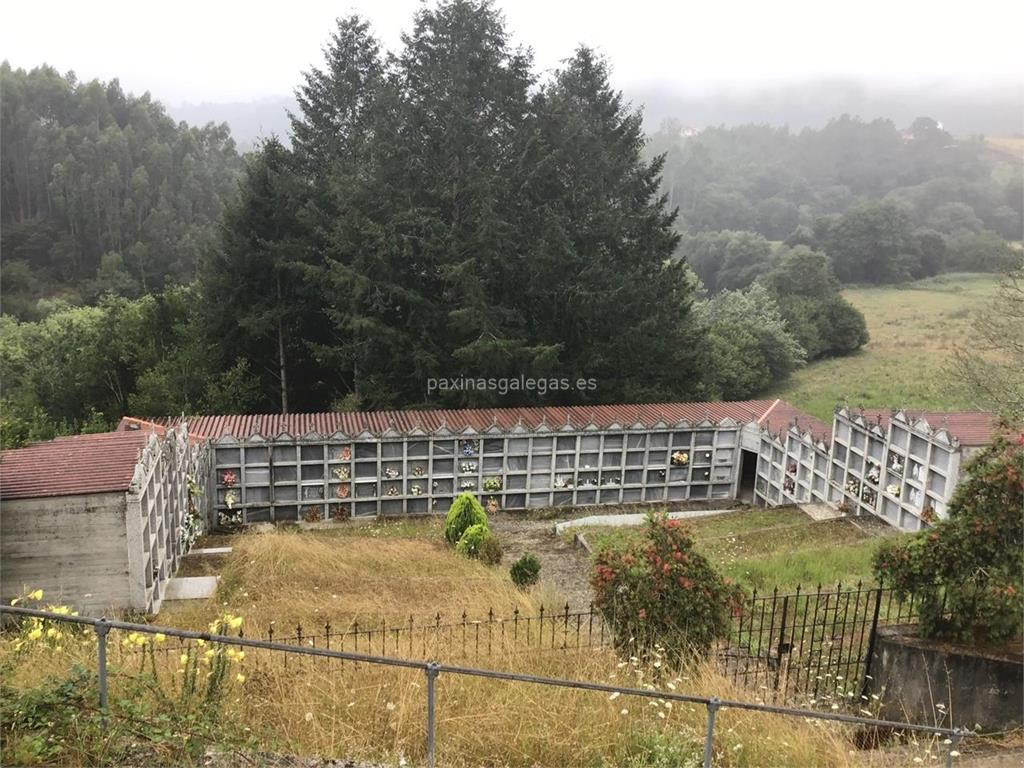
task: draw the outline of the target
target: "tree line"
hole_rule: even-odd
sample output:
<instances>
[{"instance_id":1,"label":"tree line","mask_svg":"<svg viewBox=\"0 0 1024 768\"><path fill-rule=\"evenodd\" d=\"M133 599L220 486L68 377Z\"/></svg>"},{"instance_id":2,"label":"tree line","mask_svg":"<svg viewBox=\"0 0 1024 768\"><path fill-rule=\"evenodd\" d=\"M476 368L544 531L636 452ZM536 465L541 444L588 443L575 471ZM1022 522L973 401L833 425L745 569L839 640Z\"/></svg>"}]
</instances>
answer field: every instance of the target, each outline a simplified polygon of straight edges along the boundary
<instances>
[{"instance_id":1,"label":"tree line","mask_svg":"<svg viewBox=\"0 0 1024 768\"><path fill-rule=\"evenodd\" d=\"M233 197L242 165L226 124L198 127L176 124L148 94L138 97L124 94L117 80L79 82L73 73L62 75L46 65L27 71L0 64L2 142L0 146L0 246L3 252L4 312L28 319L44 316L50 304L37 301L59 296L72 303L91 303L106 292L133 297L162 289L166 283L187 283L195 278L200 252L214 246L225 201Z\"/></svg>"},{"instance_id":2,"label":"tree line","mask_svg":"<svg viewBox=\"0 0 1024 768\"><path fill-rule=\"evenodd\" d=\"M671 120L653 135L646 151L667 156L661 185L671 204L679 209L677 228L687 235L680 249L710 291L743 288L769 269L776 245L805 246L827 253L837 278L844 283L892 284L951 271L1005 272L1015 264L1015 253L1009 241L1021 239L1024 174L1020 165L988 148L983 137L960 139L948 134L933 118L921 117L903 131L887 120L864 121L844 114L820 130L807 129L795 134L784 128L751 125L707 129L694 136Z\"/></svg>"}]
</instances>

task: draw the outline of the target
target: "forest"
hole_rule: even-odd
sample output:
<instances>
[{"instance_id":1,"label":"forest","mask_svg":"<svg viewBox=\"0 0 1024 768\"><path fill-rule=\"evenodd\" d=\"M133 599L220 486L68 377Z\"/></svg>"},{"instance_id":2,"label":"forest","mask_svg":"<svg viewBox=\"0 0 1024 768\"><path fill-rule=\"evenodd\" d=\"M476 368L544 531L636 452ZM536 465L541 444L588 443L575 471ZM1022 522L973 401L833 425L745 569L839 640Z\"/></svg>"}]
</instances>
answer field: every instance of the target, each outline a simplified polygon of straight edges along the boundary
<instances>
[{"instance_id":1,"label":"forest","mask_svg":"<svg viewBox=\"0 0 1024 768\"><path fill-rule=\"evenodd\" d=\"M340 18L325 47L326 61L298 83L289 136L269 138L245 156L238 154L227 125L175 123L151 96L125 94L117 82L82 81L44 65L26 72L3 62L0 364L4 378L0 431L5 446L73 431L106 428L122 415L622 402L755 397L812 359L853 353L868 340L864 318L838 292L845 283L896 283L947 271L1008 271L1019 257L1022 187L1020 165L993 153L980 138L953 138L929 117L901 130L888 121L839 116L819 132L750 125L690 132L674 121L645 137L641 112L610 85L610 62L582 46L555 73L536 72L529 50L513 47L501 14L487 1L446 0L420 8L396 51L385 51L364 18ZM429 377L523 377L595 379L597 388L548 392L426 391Z\"/></svg>"}]
</instances>

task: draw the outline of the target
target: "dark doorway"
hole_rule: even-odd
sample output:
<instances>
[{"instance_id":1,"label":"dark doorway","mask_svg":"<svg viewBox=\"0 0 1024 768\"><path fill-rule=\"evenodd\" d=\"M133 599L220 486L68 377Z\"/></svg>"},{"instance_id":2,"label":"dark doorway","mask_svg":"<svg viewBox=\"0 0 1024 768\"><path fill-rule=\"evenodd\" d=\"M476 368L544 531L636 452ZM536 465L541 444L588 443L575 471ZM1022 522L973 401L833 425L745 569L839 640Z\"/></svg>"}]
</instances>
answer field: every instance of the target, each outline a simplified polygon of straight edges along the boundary
<instances>
[{"instance_id":1,"label":"dark doorway","mask_svg":"<svg viewBox=\"0 0 1024 768\"><path fill-rule=\"evenodd\" d=\"M756 478L756 471L758 456L755 451L741 450L740 473L740 479L738 496L739 500L749 503L754 503L754 494Z\"/></svg>"}]
</instances>

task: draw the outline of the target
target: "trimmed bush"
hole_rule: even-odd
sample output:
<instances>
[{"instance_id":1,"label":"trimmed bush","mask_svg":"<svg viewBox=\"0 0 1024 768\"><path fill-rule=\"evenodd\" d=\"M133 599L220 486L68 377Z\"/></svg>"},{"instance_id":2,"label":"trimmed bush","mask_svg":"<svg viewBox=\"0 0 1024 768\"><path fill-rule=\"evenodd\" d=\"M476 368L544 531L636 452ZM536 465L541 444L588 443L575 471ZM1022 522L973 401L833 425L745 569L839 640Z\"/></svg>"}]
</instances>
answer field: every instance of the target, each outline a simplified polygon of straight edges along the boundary
<instances>
[{"instance_id":1,"label":"trimmed bush","mask_svg":"<svg viewBox=\"0 0 1024 768\"><path fill-rule=\"evenodd\" d=\"M466 529L456 545L456 552L470 558L477 558L484 542L490 533L486 523L477 523Z\"/></svg>"},{"instance_id":2,"label":"trimmed bush","mask_svg":"<svg viewBox=\"0 0 1024 768\"><path fill-rule=\"evenodd\" d=\"M449 544L456 545L460 540L467 529L474 525L481 524L487 526L487 518L483 508L473 494L469 492L462 492L453 502L447 514L444 531L445 537Z\"/></svg>"},{"instance_id":3,"label":"trimmed bush","mask_svg":"<svg viewBox=\"0 0 1024 768\"><path fill-rule=\"evenodd\" d=\"M632 647L644 650L659 645L675 657L705 653L717 639L728 636L731 626L731 612L740 608L741 591L720 575L706 558L694 551L692 538L680 521L668 518L664 513L648 516L646 523L646 540L623 549L604 549L598 553L591 581L595 591L595 604L613 631L617 645L623 647L635 643Z\"/></svg>"},{"instance_id":4,"label":"trimmed bush","mask_svg":"<svg viewBox=\"0 0 1024 768\"><path fill-rule=\"evenodd\" d=\"M532 553L526 553L510 567L510 576L515 585L522 588L538 583L541 567L539 560Z\"/></svg>"},{"instance_id":5,"label":"trimmed bush","mask_svg":"<svg viewBox=\"0 0 1024 768\"><path fill-rule=\"evenodd\" d=\"M503 548L500 541L497 536L489 531L481 543L478 552L478 556L481 562L487 565L494 566L500 564L503 557Z\"/></svg>"}]
</instances>

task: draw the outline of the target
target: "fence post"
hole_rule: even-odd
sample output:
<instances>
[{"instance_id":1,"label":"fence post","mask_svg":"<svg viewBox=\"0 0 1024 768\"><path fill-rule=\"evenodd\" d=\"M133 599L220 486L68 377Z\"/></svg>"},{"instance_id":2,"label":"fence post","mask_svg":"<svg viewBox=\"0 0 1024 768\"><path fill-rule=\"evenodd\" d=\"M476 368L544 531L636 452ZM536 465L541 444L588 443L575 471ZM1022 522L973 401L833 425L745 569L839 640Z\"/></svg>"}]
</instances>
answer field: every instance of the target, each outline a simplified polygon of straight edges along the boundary
<instances>
[{"instance_id":1,"label":"fence post","mask_svg":"<svg viewBox=\"0 0 1024 768\"><path fill-rule=\"evenodd\" d=\"M703 763L703 768L711 768L713 756L713 735L715 723L716 713L720 705L720 699L717 697L712 697L707 704L707 727L705 741Z\"/></svg>"},{"instance_id":2,"label":"fence post","mask_svg":"<svg viewBox=\"0 0 1024 768\"><path fill-rule=\"evenodd\" d=\"M951 739L945 762L946 768L952 768L953 764L954 753L957 749L964 734L964 729L958 727L954 729L954 734Z\"/></svg>"},{"instance_id":3,"label":"fence post","mask_svg":"<svg viewBox=\"0 0 1024 768\"><path fill-rule=\"evenodd\" d=\"M427 764L428 768L434 768L435 764L435 681L440 671L440 664L436 662L430 662L425 669L427 701L427 731L426 738Z\"/></svg>"},{"instance_id":4,"label":"fence post","mask_svg":"<svg viewBox=\"0 0 1024 768\"><path fill-rule=\"evenodd\" d=\"M99 706L101 714L101 727L106 730L107 724L107 637L110 629L106 617L102 617L94 627L97 638L98 648L98 684Z\"/></svg>"},{"instance_id":5,"label":"fence post","mask_svg":"<svg viewBox=\"0 0 1024 768\"><path fill-rule=\"evenodd\" d=\"M865 654L866 657L863 664L864 678L862 682L862 691L867 687L867 676L870 669L873 654L876 641L876 635L880 614L880 609L882 598L882 588L880 585L876 590L876 599L872 618L871 629Z\"/></svg>"},{"instance_id":6,"label":"fence post","mask_svg":"<svg viewBox=\"0 0 1024 768\"><path fill-rule=\"evenodd\" d=\"M785 639L787 624L789 595L784 595L782 607L782 616L780 624L778 639L776 646L776 665L773 685L773 689L777 692L779 687L783 662L783 656L788 653L788 649Z\"/></svg>"}]
</instances>

